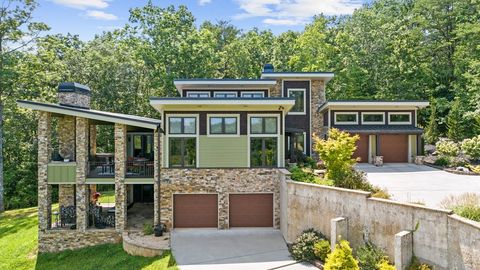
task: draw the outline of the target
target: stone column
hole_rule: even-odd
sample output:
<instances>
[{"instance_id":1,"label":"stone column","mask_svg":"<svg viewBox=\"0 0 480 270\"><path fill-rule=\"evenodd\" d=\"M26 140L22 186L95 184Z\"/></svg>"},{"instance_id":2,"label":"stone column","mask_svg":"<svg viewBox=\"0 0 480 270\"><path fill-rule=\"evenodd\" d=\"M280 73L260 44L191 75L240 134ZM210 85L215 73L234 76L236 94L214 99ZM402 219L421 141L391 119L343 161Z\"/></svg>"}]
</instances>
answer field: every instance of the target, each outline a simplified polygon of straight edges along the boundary
<instances>
[{"instance_id":1,"label":"stone column","mask_svg":"<svg viewBox=\"0 0 480 270\"><path fill-rule=\"evenodd\" d=\"M275 87L270 91L270 97L282 97L282 91L283 93L282 84L282 79L278 79L277 78Z\"/></svg>"},{"instance_id":2,"label":"stone column","mask_svg":"<svg viewBox=\"0 0 480 270\"><path fill-rule=\"evenodd\" d=\"M75 160L75 117L66 115L59 118L57 133L58 133L59 145L59 153L64 159L68 159L72 161Z\"/></svg>"},{"instance_id":3,"label":"stone column","mask_svg":"<svg viewBox=\"0 0 480 270\"><path fill-rule=\"evenodd\" d=\"M97 151L96 143L96 139L97 135L96 125L90 125L89 131L90 145L90 150L89 152L91 156L95 156Z\"/></svg>"},{"instance_id":4,"label":"stone column","mask_svg":"<svg viewBox=\"0 0 480 270\"><path fill-rule=\"evenodd\" d=\"M62 206L71 206L75 205L75 186L71 184L60 184L59 187L59 205Z\"/></svg>"},{"instance_id":5,"label":"stone column","mask_svg":"<svg viewBox=\"0 0 480 270\"><path fill-rule=\"evenodd\" d=\"M43 231L51 228L51 187L48 183L47 173L48 165L51 159L51 114L47 112L39 112L38 119L38 194L38 209L39 231Z\"/></svg>"},{"instance_id":6,"label":"stone column","mask_svg":"<svg viewBox=\"0 0 480 270\"><path fill-rule=\"evenodd\" d=\"M397 270L405 270L410 264L412 260L413 256L413 232L409 231L403 231L396 234L395 237L394 262Z\"/></svg>"},{"instance_id":7,"label":"stone column","mask_svg":"<svg viewBox=\"0 0 480 270\"><path fill-rule=\"evenodd\" d=\"M160 211L161 207L160 202L160 194L161 190L160 179L160 164L161 160L160 156L161 152L160 147L160 133L158 129L154 131L154 187L154 225L156 225L160 224Z\"/></svg>"},{"instance_id":8,"label":"stone column","mask_svg":"<svg viewBox=\"0 0 480 270\"><path fill-rule=\"evenodd\" d=\"M323 80L311 80L311 100L310 104L311 118L311 137L315 136L320 137L325 133L324 127L324 123L323 114L317 111L318 107L326 101L325 92L325 84ZM312 153L314 157L318 157L314 151L314 144L315 142L312 138Z\"/></svg>"},{"instance_id":9,"label":"stone column","mask_svg":"<svg viewBox=\"0 0 480 270\"><path fill-rule=\"evenodd\" d=\"M114 132L115 146L115 227L117 231L122 232L126 228L127 218L127 198L125 181L126 167L126 126L121 124L116 123Z\"/></svg>"},{"instance_id":10,"label":"stone column","mask_svg":"<svg viewBox=\"0 0 480 270\"><path fill-rule=\"evenodd\" d=\"M76 210L77 230L85 231L88 225L88 216L89 194L89 185L86 184L87 167L88 157L88 119L80 117L76 117L76 164L77 162L76 171Z\"/></svg>"},{"instance_id":11,"label":"stone column","mask_svg":"<svg viewBox=\"0 0 480 270\"><path fill-rule=\"evenodd\" d=\"M335 245L342 239L343 239L347 240L348 234L348 226L347 219L343 217L337 217L339 218L332 219L331 222L331 248L332 252L335 248Z\"/></svg>"}]
</instances>

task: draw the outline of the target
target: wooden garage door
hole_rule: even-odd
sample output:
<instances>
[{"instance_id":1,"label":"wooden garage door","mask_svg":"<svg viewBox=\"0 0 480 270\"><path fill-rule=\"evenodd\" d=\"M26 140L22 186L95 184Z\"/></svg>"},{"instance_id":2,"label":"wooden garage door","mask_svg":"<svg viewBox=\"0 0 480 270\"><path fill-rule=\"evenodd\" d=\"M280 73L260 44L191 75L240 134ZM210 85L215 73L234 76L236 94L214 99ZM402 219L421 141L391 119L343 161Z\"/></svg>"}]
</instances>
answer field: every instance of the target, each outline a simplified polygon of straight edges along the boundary
<instances>
[{"instance_id":1,"label":"wooden garage door","mask_svg":"<svg viewBox=\"0 0 480 270\"><path fill-rule=\"evenodd\" d=\"M229 194L229 221L230 227L273 227L273 194Z\"/></svg>"},{"instance_id":2,"label":"wooden garage door","mask_svg":"<svg viewBox=\"0 0 480 270\"><path fill-rule=\"evenodd\" d=\"M174 194L174 228L190 228L213 227L217 227L218 219L218 200L216 194Z\"/></svg>"},{"instance_id":3,"label":"wooden garage door","mask_svg":"<svg viewBox=\"0 0 480 270\"><path fill-rule=\"evenodd\" d=\"M367 134L359 134L360 138L356 143L357 148L354 153L353 156L355 158L359 157L360 159L359 163L368 163L369 145L369 135Z\"/></svg>"},{"instance_id":4,"label":"wooden garage door","mask_svg":"<svg viewBox=\"0 0 480 270\"><path fill-rule=\"evenodd\" d=\"M398 134L383 134L379 136L380 142L380 154L383 158L384 163L401 163L408 162L408 135Z\"/></svg>"}]
</instances>

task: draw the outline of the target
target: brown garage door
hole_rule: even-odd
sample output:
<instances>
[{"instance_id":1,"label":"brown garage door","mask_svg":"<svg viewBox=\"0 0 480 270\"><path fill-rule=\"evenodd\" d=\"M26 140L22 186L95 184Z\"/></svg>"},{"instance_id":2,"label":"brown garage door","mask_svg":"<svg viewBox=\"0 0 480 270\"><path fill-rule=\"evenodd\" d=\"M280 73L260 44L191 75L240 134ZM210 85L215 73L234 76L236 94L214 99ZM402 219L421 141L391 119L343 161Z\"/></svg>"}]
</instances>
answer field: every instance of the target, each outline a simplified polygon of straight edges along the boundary
<instances>
[{"instance_id":1,"label":"brown garage door","mask_svg":"<svg viewBox=\"0 0 480 270\"><path fill-rule=\"evenodd\" d=\"M174 228L189 228L212 227L217 227L218 219L218 200L216 194L174 194Z\"/></svg>"},{"instance_id":2,"label":"brown garage door","mask_svg":"<svg viewBox=\"0 0 480 270\"><path fill-rule=\"evenodd\" d=\"M380 142L380 147L379 151L381 156L383 156L383 161L386 163L401 163L408 162L408 135L396 134L383 134L379 136Z\"/></svg>"},{"instance_id":3,"label":"brown garage door","mask_svg":"<svg viewBox=\"0 0 480 270\"><path fill-rule=\"evenodd\" d=\"M367 134L359 134L360 138L356 143L357 148L354 153L353 156L355 158L360 158L360 161L357 162L362 163L368 163L369 143L369 135Z\"/></svg>"},{"instance_id":4,"label":"brown garage door","mask_svg":"<svg viewBox=\"0 0 480 270\"><path fill-rule=\"evenodd\" d=\"M230 227L273 227L273 194L229 194L229 221Z\"/></svg>"}]
</instances>

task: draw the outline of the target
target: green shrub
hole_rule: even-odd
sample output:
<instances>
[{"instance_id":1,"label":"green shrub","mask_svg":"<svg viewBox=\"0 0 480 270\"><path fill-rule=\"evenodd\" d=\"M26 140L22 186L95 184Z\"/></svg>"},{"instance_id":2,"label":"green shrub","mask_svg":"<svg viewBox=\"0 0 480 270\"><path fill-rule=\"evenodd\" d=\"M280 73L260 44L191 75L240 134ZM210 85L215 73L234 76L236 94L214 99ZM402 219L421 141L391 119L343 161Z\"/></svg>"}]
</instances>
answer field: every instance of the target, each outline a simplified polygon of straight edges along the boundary
<instances>
[{"instance_id":1,"label":"green shrub","mask_svg":"<svg viewBox=\"0 0 480 270\"><path fill-rule=\"evenodd\" d=\"M341 240L335 247L334 251L328 255L324 266L324 270L347 270L345 269L354 270L360 270L358 263L355 259L352 254L352 250L349 245L349 242L345 240Z\"/></svg>"},{"instance_id":2,"label":"green shrub","mask_svg":"<svg viewBox=\"0 0 480 270\"><path fill-rule=\"evenodd\" d=\"M290 169L291 175L291 179L295 181L301 182L314 183L315 183L315 175L311 172L306 171L303 169L299 167L293 167L291 168Z\"/></svg>"},{"instance_id":3,"label":"green shrub","mask_svg":"<svg viewBox=\"0 0 480 270\"><path fill-rule=\"evenodd\" d=\"M388 260L383 260L378 264L376 269L381 270L396 270L395 266L390 264ZM363 270L363 268L361 269Z\"/></svg>"},{"instance_id":4,"label":"green shrub","mask_svg":"<svg viewBox=\"0 0 480 270\"><path fill-rule=\"evenodd\" d=\"M478 160L480 159L480 135L477 136L470 139L467 139L463 140L461 147L465 154L471 158L471 159Z\"/></svg>"},{"instance_id":5,"label":"green shrub","mask_svg":"<svg viewBox=\"0 0 480 270\"><path fill-rule=\"evenodd\" d=\"M295 260L300 261L312 261L316 259L314 251L314 245L321 240L326 240L325 236L321 233L313 229L309 229L304 231L301 235L298 236L295 242L292 246L292 256Z\"/></svg>"},{"instance_id":6,"label":"green shrub","mask_svg":"<svg viewBox=\"0 0 480 270\"><path fill-rule=\"evenodd\" d=\"M373 186L371 191L372 193L372 197L384 199L390 199L391 197L391 196L386 188L382 188L377 186Z\"/></svg>"},{"instance_id":7,"label":"green shrub","mask_svg":"<svg viewBox=\"0 0 480 270\"><path fill-rule=\"evenodd\" d=\"M465 205L463 206L459 206L452 209L454 212L454 213L458 215L475 221L480 222L480 205Z\"/></svg>"},{"instance_id":8,"label":"green shrub","mask_svg":"<svg viewBox=\"0 0 480 270\"><path fill-rule=\"evenodd\" d=\"M415 257L413 257L412 262L408 268L406 269L411 270L430 270L433 268L427 264L421 263L417 260L419 259Z\"/></svg>"},{"instance_id":9,"label":"green shrub","mask_svg":"<svg viewBox=\"0 0 480 270\"><path fill-rule=\"evenodd\" d=\"M328 240L322 239L314 244L314 253L316 258L323 262L325 262L326 259L329 253L331 252L330 243Z\"/></svg>"},{"instance_id":10,"label":"green shrub","mask_svg":"<svg viewBox=\"0 0 480 270\"><path fill-rule=\"evenodd\" d=\"M144 235L152 235L154 232L153 225L150 223L147 223L143 224L143 231Z\"/></svg>"},{"instance_id":11,"label":"green shrub","mask_svg":"<svg viewBox=\"0 0 480 270\"><path fill-rule=\"evenodd\" d=\"M443 156L447 156L451 157L458 156L460 149L458 144L450 140L446 139L440 139L436 144L436 150L439 154Z\"/></svg>"},{"instance_id":12,"label":"green shrub","mask_svg":"<svg viewBox=\"0 0 480 270\"><path fill-rule=\"evenodd\" d=\"M445 156L441 156L439 157L435 160L434 165L445 167L450 165L451 162L449 157Z\"/></svg>"},{"instance_id":13,"label":"green shrub","mask_svg":"<svg viewBox=\"0 0 480 270\"><path fill-rule=\"evenodd\" d=\"M340 187L344 188L362 190L369 191L373 190L373 186L369 183L365 173L364 172L355 170L353 168L346 171L346 172L344 177L340 179L334 179L334 183L336 187Z\"/></svg>"},{"instance_id":14,"label":"green shrub","mask_svg":"<svg viewBox=\"0 0 480 270\"><path fill-rule=\"evenodd\" d=\"M452 195L448 197L441 201L440 205L444 208L448 209L453 210L455 214L472 220L480 222L480 195L473 193L466 193L456 196Z\"/></svg>"},{"instance_id":15,"label":"green shrub","mask_svg":"<svg viewBox=\"0 0 480 270\"><path fill-rule=\"evenodd\" d=\"M370 243L366 243L366 244L358 249L356 253L357 253L356 259L358 260L360 267L363 270L376 270L379 264L386 260L388 264L388 259L385 254L383 250L375 246L374 244Z\"/></svg>"}]
</instances>

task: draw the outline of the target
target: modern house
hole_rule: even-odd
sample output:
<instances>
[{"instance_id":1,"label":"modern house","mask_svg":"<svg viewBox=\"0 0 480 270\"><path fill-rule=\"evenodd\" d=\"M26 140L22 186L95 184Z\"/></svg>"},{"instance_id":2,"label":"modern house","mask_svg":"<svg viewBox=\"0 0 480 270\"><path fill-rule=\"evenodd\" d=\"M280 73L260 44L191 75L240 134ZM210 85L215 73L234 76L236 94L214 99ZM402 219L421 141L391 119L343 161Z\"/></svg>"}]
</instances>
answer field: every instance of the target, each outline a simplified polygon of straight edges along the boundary
<instances>
[{"instance_id":1,"label":"modern house","mask_svg":"<svg viewBox=\"0 0 480 270\"><path fill-rule=\"evenodd\" d=\"M365 163L382 154L387 162L411 162L419 150L421 130L416 124L416 110L429 105L425 102L389 102L325 101L325 87L335 74L328 72L275 72L272 65L266 65L260 79L182 79L173 81L180 97L152 97L149 102L159 113L160 120L90 109L90 88L79 84L69 83L60 84L58 92L58 105L31 101L18 101L19 106L39 111L38 134L39 250L52 251L117 241L123 232L138 228L138 221L165 225L169 228L187 228L210 227L222 229L237 227L280 227L280 182L286 162L294 162L300 155L313 156L313 135L326 137L331 126L361 135L356 155ZM115 185L115 198L111 205L97 206L91 199L100 185ZM109 147L99 147L98 128L111 128L114 145L112 153L102 153ZM52 188L59 188L59 211L52 211ZM58 142L52 142L52 132L57 132Z\"/></svg>"}]
</instances>

